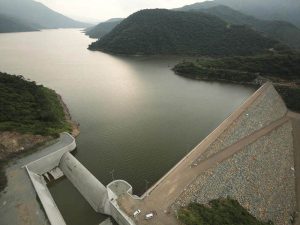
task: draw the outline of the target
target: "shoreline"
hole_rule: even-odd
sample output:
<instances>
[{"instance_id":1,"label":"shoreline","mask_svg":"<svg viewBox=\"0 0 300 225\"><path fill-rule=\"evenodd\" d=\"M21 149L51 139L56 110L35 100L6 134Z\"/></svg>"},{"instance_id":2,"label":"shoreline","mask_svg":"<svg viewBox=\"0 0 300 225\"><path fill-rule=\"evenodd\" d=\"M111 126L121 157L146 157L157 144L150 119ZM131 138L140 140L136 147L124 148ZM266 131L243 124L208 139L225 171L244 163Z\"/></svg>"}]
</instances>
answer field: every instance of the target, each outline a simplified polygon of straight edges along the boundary
<instances>
[{"instance_id":1,"label":"shoreline","mask_svg":"<svg viewBox=\"0 0 300 225\"><path fill-rule=\"evenodd\" d=\"M240 72L243 77L245 73L244 71L234 71L236 73L230 74L233 70L227 69L222 69L225 71L225 75L228 75L229 77L224 76L224 73L220 73L219 69L208 71L212 73L212 77L206 74L202 71L197 70L197 65L193 64L187 65L182 65L185 63L180 63L175 66L172 70L176 75L189 79L201 81L212 82L218 82L223 83L240 85L257 88L261 87L265 82L271 82L282 98L287 106L291 111L300 112L300 106L298 102L300 98L300 84L298 80L291 80L269 75L261 75L258 73L253 73L255 76L251 79L247 79L247 76L245 79L237 77L236 76L238 72ZM209 70L212 68L205 68ZM176 67L179 65L179 68Z\"/></svg>"},{"instance_id":2,"label":"shoreline","mask_svg":"<svg viewBox=\"0 0 300 225\"><path fill-rule=\"evenodd\" d=\"M74 138L78 137L80 133L80 129L79 128L80 124L76 121L73 120L70 112L68 107L64 101L63 100L62 96L57 93L56 93L61 105L63 108L65 116L66 121L68 122L71 127L71 134Z\"/></svg>"},{"instance_id":3,"label":"shoreline","mask_svg":"<svg viewBox=\"0 0 300 225\"><path fill-rule=\"evenodd\" d=\"M52 140L56 137L38 135L27 133L22 134L22 133L14 131L4 131L0 133L0 160L4 161L12 155L16 155L22 153L39 146L43 145ZM72 119L70 112L67 106L60 95L56 93L58 99L63 109L65 115L65 119L70 126L71 130L71 135L75 138L80 134L79 125L80 124L73 120Z\"/></svg>"},{"instance_id":4,"label":"shoreline","mask_svg":"<svg viewBox=\"0 0 300 225\"><path fill-rule=\"evenodd\" d=\"M5 168L8 163L15 158L20 157L27 154L31 154L38 150L43 146L46 146L52 143L56 138L52 136L46 136L30 134L24 134L17 132L3 131L5 132L0 132L0 194L4 190L7 185L6 170ZM55 92L60 103L63 108L64 114L65 114L65 118L71 129L70 134L75 138L80 134L79 123L73 120L72 119L70 112L67 106L60 95Z\"/></svg>"}]
</instances>

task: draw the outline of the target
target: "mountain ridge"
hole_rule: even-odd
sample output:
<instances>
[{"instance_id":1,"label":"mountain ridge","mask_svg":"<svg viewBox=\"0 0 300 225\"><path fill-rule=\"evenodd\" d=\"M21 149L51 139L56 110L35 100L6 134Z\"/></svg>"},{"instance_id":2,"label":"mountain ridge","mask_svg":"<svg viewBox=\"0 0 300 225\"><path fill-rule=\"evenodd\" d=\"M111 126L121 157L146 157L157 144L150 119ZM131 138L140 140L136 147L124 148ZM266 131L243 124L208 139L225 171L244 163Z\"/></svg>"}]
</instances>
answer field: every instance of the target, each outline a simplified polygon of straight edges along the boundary
<instances>
[{"instance_id":1,"label":"mountain ridge","mask_svg":"<svg viewBox=\"0 0 300 225\"><path fill-rule=\"evenodd\" d=\"M0 14L4 14L11 17L21 20L27 23L32 25L35 29L43 29L66 28L81 28L89 26L89 24L84 23L74 20L59 13L49 8L42 4L42 3L30 0L0 0Z\"/></svg>"},{"instance_id":2,"label":"mountain ridge","mask_svg":"<svg viewBox=\"0 0 300 225\"><path fill-rule=\"evenodd\" d=\"M205 13L197 12L193 13L189 12L180 12L163 9L148 9L139 11L131 15L112 30L112 31L96 42L92 43L88 48L92 50L98 50L118 54L141 55L154 55L158 54L169 55L224 55L228 54L231 55L236 54L241 55L254 54L275 47L278 42L262 36L256 32L244 26L230 26L222 20L214 16Z\"/></svg>"},{"instance_id":3,"label":"mountain ridge","mask_svg":"<svg viewBox=\"0 0 300 225\"><path fill-rule=\"evenodd\" d=\"M27 24L15 18L2 14L0 14L0 33L4 33L21 32L26 32L37 31L39 30L33 27L29 24Z\"/></svg>"},{"instance_id":4,"label":"mountain ridge","mask_svg":"<svg viewBox=\"0 0 300 225\"><path fill-rule=\"evenodd\" d=\"M284 0L286 1L278 0L263 0L265 1L257 0L242 0L244 1L236 0L216 0L212 1L200 2L184 6L175 10L181 9L186 10L192 9L197 9L211 7L218 5L225 5L230 7L236 10L246 14L251 15L259 19L268 20L282 20L287 21L295 25L300 29L300 1L296 0Z\"/></svg>"},{"instance_id":5,"label":"mountain ridge","mask_svg":"<svg viewBox=\"0 0 300 225\"><path fill-rule=\"evenodd\" d=\"M219 5L213 2L209 2L205 4L195 5L198 6L194 8L191 6L175 9L181 11L198 11L207 13L216 16L225 21L231 24L238 25L246 25L260 32L269 37L277 40L293 48L300 49L300 29L293 24L289 22L285 21L276 21L262 20L250 15L245 14L233 9L228 6L224 5Z\"/></svg>"},{"instance_id":6,"label":"mountain ridge","mask_svg":"<svg viewBox=\"0 0 300 225\"><path fill-rule=\"evenodd\" d=\"M85 30L85 34L92 38L98 38L98 39L109 33L112 30L125 19L121 18L113 18L101 23L100 23L93 27L88 28Z\"/></svg>"}]
</instances>

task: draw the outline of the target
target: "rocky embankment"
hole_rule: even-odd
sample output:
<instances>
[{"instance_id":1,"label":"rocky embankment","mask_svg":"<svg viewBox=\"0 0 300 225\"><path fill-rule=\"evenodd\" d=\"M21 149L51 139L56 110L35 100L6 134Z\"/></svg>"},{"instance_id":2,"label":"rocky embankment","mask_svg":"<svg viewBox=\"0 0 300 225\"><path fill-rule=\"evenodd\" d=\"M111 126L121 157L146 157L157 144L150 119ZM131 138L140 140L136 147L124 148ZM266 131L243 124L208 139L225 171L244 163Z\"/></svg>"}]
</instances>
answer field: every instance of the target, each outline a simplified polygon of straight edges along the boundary
<instances>
[{"instance_id":1,"label":"rocky embankment","mask_svg":"<svg viewBox=\"0 0 300 225\"><path fill-rule=\"evenodd\" d=\"M212 168L202 173L190 184L176 201L172 208L176 209L187 206L191 202L195 202L205 204L214 199L229 197L235 199L254 216L264 221L272 220L275 225L290 225L296 208L295 183L295 179L293 149L292 126L290 121L269 134L260 138L255 142L247 146L234 156Z\"/></svg>"},{"instance_id":2,"label":"rocky embankment","mask_svg":"<svg viewBox=\"0 0 300 225\"><path fill-rule=\"evenodd\" d=\"M73 137L77 137L80 133L79 127L79 123L73 120L69 110L67 106L64 102L61 96L59 94L58 97L63 108L65 116L66 121L70 124L71 128L71 134Z\"/></svg>"}]
</instances>

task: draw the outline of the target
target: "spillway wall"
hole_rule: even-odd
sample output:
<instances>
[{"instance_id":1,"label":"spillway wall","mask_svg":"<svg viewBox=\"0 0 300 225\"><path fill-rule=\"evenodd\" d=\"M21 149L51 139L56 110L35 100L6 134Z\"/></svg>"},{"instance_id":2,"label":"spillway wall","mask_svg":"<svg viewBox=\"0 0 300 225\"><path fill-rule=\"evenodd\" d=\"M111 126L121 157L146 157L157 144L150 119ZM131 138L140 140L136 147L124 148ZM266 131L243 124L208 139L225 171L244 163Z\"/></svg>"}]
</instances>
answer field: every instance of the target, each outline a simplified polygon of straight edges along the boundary
<instances>
[{"instance_id":1,"label":"spillway wall","mask_svg":"<svg viewBox=\"0 0 300 225\"><path fill-rule=\"evenodd\" d=\"M82 195L89 203L95 211L101 213L105 214L110 215L110 205L108 199L108 194L106 189L104 185L82 165L73 155L68 152L63 155L60 161L59 167L63 172L64 174L78 190Z\"/></svg>"}]
</instances>

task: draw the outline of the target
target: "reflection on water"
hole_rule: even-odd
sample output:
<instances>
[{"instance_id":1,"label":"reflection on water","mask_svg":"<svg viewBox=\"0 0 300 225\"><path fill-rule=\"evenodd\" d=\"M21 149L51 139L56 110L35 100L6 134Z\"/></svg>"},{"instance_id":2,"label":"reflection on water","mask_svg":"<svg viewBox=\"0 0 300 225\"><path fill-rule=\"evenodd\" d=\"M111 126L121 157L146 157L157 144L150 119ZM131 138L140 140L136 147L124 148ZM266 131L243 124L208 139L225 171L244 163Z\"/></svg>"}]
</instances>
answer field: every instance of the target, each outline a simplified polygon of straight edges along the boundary
<instances>
[{"instance_id":1,"label":"reflection on water","mask_svg":"<svg viewBox=\"0 0 300 225\"><path fill-rule=\"evenodd\" d=\"M251 94L254 90L242 86L195 81L177 76L171 71L171 67L180 59L176 58L148 57L135 57L113 56L99 52L92 52L86 49L92 40L82 34L79 30L68 29L37 32L0 35L0 71L23 75L28 78L36 81L54 89L63 96L73 116L81 124L81 134L77 140L78 148L76 156L98 179L106 185L111 181L110 171L115 170L114 176L118 179L124 179L133 185L135 194L142 194L145 190L147 181L153 184L197 144ZM50 188L56 202L61 210L64 217L69 224L95 224L104 217L93 212L90 207L67 180L62 180Z\"/></svg>"}]
</instances>

